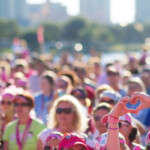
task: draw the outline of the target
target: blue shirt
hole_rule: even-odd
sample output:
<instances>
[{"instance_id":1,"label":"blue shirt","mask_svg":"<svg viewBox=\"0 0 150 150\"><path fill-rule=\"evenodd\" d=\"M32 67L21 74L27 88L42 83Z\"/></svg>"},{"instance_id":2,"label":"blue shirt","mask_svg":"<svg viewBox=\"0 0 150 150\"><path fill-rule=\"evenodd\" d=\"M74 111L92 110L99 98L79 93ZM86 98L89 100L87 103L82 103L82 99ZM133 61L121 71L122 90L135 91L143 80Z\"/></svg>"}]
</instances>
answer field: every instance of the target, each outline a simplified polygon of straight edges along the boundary
<instances>
[{"instance_id":1,"label":"blue shirt","mask_svg":"<svg viewBox=\"0 0 150 150\"><path fill-rule=\"evenodd\" d=\"M47 120L49 112L49 107L53 99L53 95L55 94L53 94L50 96L46 96L41 93L40 93L36 96L35 97L35 109L36 117L42 120L43 120L44 123L47 124Z\"/></svg>"}]
</instances>

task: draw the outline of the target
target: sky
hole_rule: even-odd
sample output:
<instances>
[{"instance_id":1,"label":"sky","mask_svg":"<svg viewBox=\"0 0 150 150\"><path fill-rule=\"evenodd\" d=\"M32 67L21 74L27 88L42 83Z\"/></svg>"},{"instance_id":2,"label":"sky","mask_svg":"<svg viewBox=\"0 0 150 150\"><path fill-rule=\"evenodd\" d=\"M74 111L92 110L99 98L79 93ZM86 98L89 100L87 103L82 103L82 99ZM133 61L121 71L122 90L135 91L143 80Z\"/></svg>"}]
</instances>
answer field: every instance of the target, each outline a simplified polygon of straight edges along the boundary
<instances>
[{"instance_id":1,"label":"sky","mask_svg":"<svg viewBox=\"0 0 150 150\"><path fill-rule=\"evenodd\" d=\"M134 21L135 12L134 3L135 5L135 0L110 0L111 4L110 2L111 10L111 21L114 23L130 23ZM51 2L58 2L67 7L67 11L69 14L75 16L73 15L78 15L79 13L79 0L51 0ZM47 0L27 0L27 2L32 3L41 3Z\"/></svg>"}]
</instances>

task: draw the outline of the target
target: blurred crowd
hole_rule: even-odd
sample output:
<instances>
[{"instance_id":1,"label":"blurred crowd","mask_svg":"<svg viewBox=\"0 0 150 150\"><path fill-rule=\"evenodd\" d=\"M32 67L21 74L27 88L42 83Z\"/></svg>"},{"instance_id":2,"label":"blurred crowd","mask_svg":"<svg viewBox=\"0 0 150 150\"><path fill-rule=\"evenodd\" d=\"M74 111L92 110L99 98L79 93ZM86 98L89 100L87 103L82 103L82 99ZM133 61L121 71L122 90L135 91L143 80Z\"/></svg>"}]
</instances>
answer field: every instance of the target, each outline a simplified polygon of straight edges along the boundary
<instances>
[{"instance_id":1,"label":"blurred crowd","mask_svg":"<svg viewBox=\"0 0 150 150\"><path fill-rule=\"evenodd\" d=\"M0 150L41 150L56 149L60 150L65 149L74 149L105 150L106 138L107 140L108 123L106 117L114 108L121 99L126 96L131 97L136 92L143 92L148 95L150 95L150 56L147 48L140 52L140 56L135 53L127 53L125 57L113 62L109 62L102 67L101 58L98 54L91 54L86 61L82 59L82 54L71 54L65 52L61 54L58 60L54 61L53 56L48 54L34 55L32 58L29 54L25 56L20 55L16 55L12 58L5 56L0 59ZM120 117L119 118L119 137L121 145L120 149L127 150L145 149L146 143L146 135L150 129L150 108L140 110L138 113L131 114L127 113ZM140 106L141 102L140 99L134 104L129 102L126 104L126 108L135 110ZM117 121L112 117L110 121L116 123ZM108 128L114 130L118 128ZM70 62L70 54L72 59ZM104 148L100 148L102 144Z\"/></svg>"}]
</instances>

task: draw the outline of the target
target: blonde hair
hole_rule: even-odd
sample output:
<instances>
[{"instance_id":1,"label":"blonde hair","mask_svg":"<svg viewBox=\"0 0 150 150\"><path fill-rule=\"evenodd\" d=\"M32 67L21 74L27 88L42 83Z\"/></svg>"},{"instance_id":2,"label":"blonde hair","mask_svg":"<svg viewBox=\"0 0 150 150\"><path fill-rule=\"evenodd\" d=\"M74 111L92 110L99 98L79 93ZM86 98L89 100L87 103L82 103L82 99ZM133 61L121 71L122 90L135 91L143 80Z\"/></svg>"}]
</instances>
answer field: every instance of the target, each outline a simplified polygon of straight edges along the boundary
<instances>
[{"instance_id":1,"label":"blonde hair","mask_svg":"<svg viewBox=\"0 0 150 150\"><path fill-rule=\"evenodd\" d=\"M83 109L83 107L80 103L74 96L70 95L64 95L55 100L53 104L51 109L50 109L48 121L48 128L53 129L53 128L57 128L59 124L57 119L56 116L56 110L59 104L59 103L63 102L67 102L71 105L74 110L75 114L73 125L75 131L78 132L83 132L87 129L88 125L88 118L87 118Z\"/></svg>"}]
</instances>

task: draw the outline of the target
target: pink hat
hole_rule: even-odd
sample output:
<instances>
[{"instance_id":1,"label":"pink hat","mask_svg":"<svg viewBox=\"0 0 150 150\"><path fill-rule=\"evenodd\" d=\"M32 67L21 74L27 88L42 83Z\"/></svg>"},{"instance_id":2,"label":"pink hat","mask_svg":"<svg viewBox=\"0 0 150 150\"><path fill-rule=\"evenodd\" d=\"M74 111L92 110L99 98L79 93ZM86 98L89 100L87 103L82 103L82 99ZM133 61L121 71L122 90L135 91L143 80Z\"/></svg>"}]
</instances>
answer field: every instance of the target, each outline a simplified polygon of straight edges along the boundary
<instances>
[{"instance_id":1,"label":"pink hat","mask_svg":"<svg viewBox=\"0 0 150 150\"><path fill-rule=\"evenodd\" d=\"M53 132L46 138L46 142L47 142L52 139L61 139L63 135L62 133L58 132Z\"/></svg>"},{"instance_id":2,"label":"pink hat","mask_svg":"<svg viewBox=\"0 0 150 150\"><path fill-rule=\"evenodd\" d=\"M53 149L58 146L58 143L56 143L60 141L63 136L63 134L59 132L51 132L50 134L46 139L46 140L45 144L44 149L49 148L49 149ZM54 143L50 145L49 141L54 140L52 139L56 139L59 140L55 143Z\"/></svg>"},{"instance_id":3,"label":"pink hat","mask_svg":"<svg viewBox=\"0 0 150 150\"><path fill-rule=\"evenodd\" d=\"M11 85L10 87L4 89L2 96L2 98L9 97L11 101L12 99L13 101L13 99L17 93L17 88L15 86Z\"/></svg>"},{"instance_id":4,"label":"pink hat","mask_svg":"<svg viewBox=\"0 0 150 150\"><path fill-rule=\"evenodd\" d=\"M60 142L58 146L58 150L61 150L63 148L70 148L75 145L81 145L85 147L87 149L85 150L89 150L86 144L86 142L82 136L78 134L74 133L66 133Z\"/></svg>"},{"instance_id":5,"label":"pink hat","mask_svg":"<svg viewBox=\"0 0 150 150\"><path fill-rule=\"evenodd\" d=\"M130 114L129 113L124 115L120 117L119 116L119 120L124 121L126 123L131 125L132 123L132 119Z\"/></svg>"},{"instance_id":6,"label":"pink hat","mask_svg":"<svg viewBox=\"0 0 150 150\"><path fill-rule=\"evenodd\" d=\"M97 139L97 140L95 144L95 150L102 150L106 149L107 139L108 133L107 132L103 134ZM121 144L126 144L125 139L121 133L119 133L119 140Z\"/></svg>"},{"instance_id":7,"label":"pink hat","mask_svg":"<svg viewBox=\"0 0 150 150\"><path fill-rule=\"evenodd\" d=\"M150 144L150 130L147 134L146 139L146 144Z\"/></svg>"}]
</instances>

